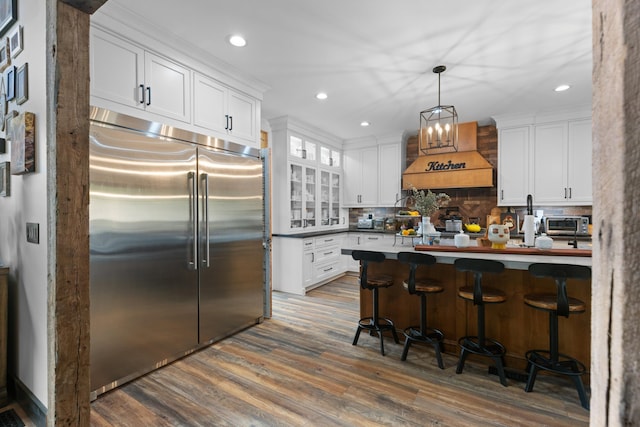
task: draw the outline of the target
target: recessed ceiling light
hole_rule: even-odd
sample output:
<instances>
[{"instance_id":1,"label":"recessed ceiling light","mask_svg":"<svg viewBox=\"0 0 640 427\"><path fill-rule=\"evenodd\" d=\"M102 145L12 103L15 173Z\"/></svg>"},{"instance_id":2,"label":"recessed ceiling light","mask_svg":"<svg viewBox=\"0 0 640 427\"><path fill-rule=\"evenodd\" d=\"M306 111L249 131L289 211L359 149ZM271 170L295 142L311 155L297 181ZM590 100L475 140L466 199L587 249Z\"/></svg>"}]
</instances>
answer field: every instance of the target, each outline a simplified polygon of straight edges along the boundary
<instances>
[{"instance_id":1,"label":"recessed ceiling light","mask_svg":"<svg viewBox=\"0 0 640 427\"><path fill-rule=\"evenodd\" d=\"M324 92L320 92L316 94L316 98L320 100L324 100L328 98L328 95Z\"/></svg>"},{"instance_id":2,"label":"recessed ceiling light","mask_svg":"<svg viewBox=\"0 0 640 427\"><path fill-rule=\"evenodd\" d=\"M554 90L557 92L562 92L567 90L571 87L570 86L566 84L564 84L557 86Z\"/></svg>"},{"instance_id":3,"label":"recessed ceiling light","mask_svg":"<svg viewBox=\"0 0 640 427\"><path fill-rule=\"evenodd\" d=\"M366 127L370 125L371 124L367 121L363 121L359 124L363 127Z\"/></svg>"},{"instance_id":4,"label":"recessed ceiling light","mask_svg":"<svg viewBox=\"0 0 640 427\"><path fill-rule=\"evenodd\" d=\"M237 47L242 47L246 46L247 43L244 37L240 35L230 35L228 39L229 43Z\"/></svg>"}]
</instances>

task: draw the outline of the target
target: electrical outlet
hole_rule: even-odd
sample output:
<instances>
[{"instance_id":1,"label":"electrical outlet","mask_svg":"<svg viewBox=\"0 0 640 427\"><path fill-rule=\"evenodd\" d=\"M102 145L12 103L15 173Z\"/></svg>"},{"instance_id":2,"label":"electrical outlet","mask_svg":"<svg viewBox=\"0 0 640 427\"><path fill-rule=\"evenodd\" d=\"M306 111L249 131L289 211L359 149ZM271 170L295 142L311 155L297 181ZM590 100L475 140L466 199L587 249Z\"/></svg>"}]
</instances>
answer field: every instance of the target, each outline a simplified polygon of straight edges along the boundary
<instances>
[{"instance_id":1,"label":"electrical outlet","mask_svg":"<svg viewBox=\"0 0 640 427\"><path fill-rule=\"evenodd\" d=\"M30 222L26 223L26 228L27 242L39 244L39 224L37 223L28 223Z\"/></svg>"}]
</instances>

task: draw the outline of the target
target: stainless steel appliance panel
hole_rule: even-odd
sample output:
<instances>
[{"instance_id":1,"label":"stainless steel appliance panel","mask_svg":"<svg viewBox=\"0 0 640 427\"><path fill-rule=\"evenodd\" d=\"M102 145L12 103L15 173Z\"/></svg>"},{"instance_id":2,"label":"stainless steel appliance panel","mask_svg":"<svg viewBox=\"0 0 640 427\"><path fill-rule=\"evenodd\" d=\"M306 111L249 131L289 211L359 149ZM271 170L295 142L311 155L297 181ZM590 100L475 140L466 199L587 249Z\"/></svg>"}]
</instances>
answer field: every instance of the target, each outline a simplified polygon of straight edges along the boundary
<instances>
[{"instance_id":1,"label":"stainless steel appliance panel","mask_svg":"<svg viewBox=\"0 0 640 427\"><path fill-rule=\"evenodd\" d=\"M264 247L263 162L258 158L231 154L218 150L210 150L200 147L198 156L200 212L200 237L201 243L199 271L200 289L199 333L201 343L213 341L254 323L263 316L264 296Z\"/></svg>"},{"instance_id":2,"label":"stainless steel appliance panel","mask_svg":"<svg viewBox=\"0 0 640 427\"><path fill-rule=\"evenodd\" d=\"M105 391L116 386L118 380L124 380L156 368L159 364L197 346L198 296L196 262L195 217L192 192L197 156L194 146L164 139L148 137L138 132L92 123L90 138L90 195L91 389Z\"/></svg>"}]
</instances>

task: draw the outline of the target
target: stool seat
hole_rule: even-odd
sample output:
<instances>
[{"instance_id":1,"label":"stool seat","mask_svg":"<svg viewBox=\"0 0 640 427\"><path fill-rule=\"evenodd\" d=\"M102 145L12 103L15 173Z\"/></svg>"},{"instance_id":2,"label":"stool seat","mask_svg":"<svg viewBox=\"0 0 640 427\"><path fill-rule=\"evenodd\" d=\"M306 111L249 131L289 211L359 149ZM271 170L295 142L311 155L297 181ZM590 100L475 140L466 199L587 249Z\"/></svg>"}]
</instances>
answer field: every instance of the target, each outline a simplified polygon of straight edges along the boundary
<instances>
[{"instance_id":1,"label":"stool seat","mask_svg":"<svg viewBox=\"0 0 640 427\"><path fill-rule=\"evenodd\" d=\"M500 303L505 302L507 298L505 293L497 289L488 287L482 287L482 301L485 303ZM458 292L458 296L466 300L474 301L474 288L471 286L460 287Z\"/></svg>"},{"instance_id":2,"label":"stool seat","mask_svg":"<svg viewBox=\"0 0 640 427\"><path fill-rule=\"evenodd\" d=\"M388 275L371 275L367 277L367 282L368 286L372 287L385 288L389 287L393 285L393 278Z\"/></svg>"},{"instance_id":3,"label":"stool seat","mask_svg":"<svg viewBox=\"0 0 640 427\"><path fill-rule=\"evenodd\" d=\"M417 279L415 282L415 294L428 293L438 293L443 292L444 288L440 284L440 282L433 280ZM406 289L409 289L409 279L405 279L402 286Z\"/></svg>"},{"instance_id":4,"label":"stool seat","mask_svg":"<svg viewBox=\"0 0 640 427\"><path fill-rule=\"evenodd\" d=\"M524 302L528 305L543 310L548 310L557 311L557 294L528 294L524 296ZM576 313L580 313L586 311L586 304L582 301L576 298L568 297L569 308L569 312Z\"/></svg>"}]
</instances>

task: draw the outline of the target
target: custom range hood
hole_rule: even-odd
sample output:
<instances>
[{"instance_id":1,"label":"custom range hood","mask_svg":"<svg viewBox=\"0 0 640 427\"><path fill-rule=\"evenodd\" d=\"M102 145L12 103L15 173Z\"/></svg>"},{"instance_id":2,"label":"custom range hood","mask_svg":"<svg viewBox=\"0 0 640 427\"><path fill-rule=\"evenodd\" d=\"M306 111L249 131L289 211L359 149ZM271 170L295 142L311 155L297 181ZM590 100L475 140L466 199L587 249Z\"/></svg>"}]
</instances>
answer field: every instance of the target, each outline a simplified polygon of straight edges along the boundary
<instances>
[{"instance_id":1,"label":"custom range hood","mask_svg":"<svg viewBox=\"0 0 640 427\"><path fill-rule=\"evenodd\" d=\"M473 188L478 187L493 187L493 167L477 150L477 122L459 123L459 135L458 152L446 152L419 156L403 173L402 188L407 191L413 186L419 189ZM419 154L423 153L418 150Z\"/></svg>"}]
</instances>

